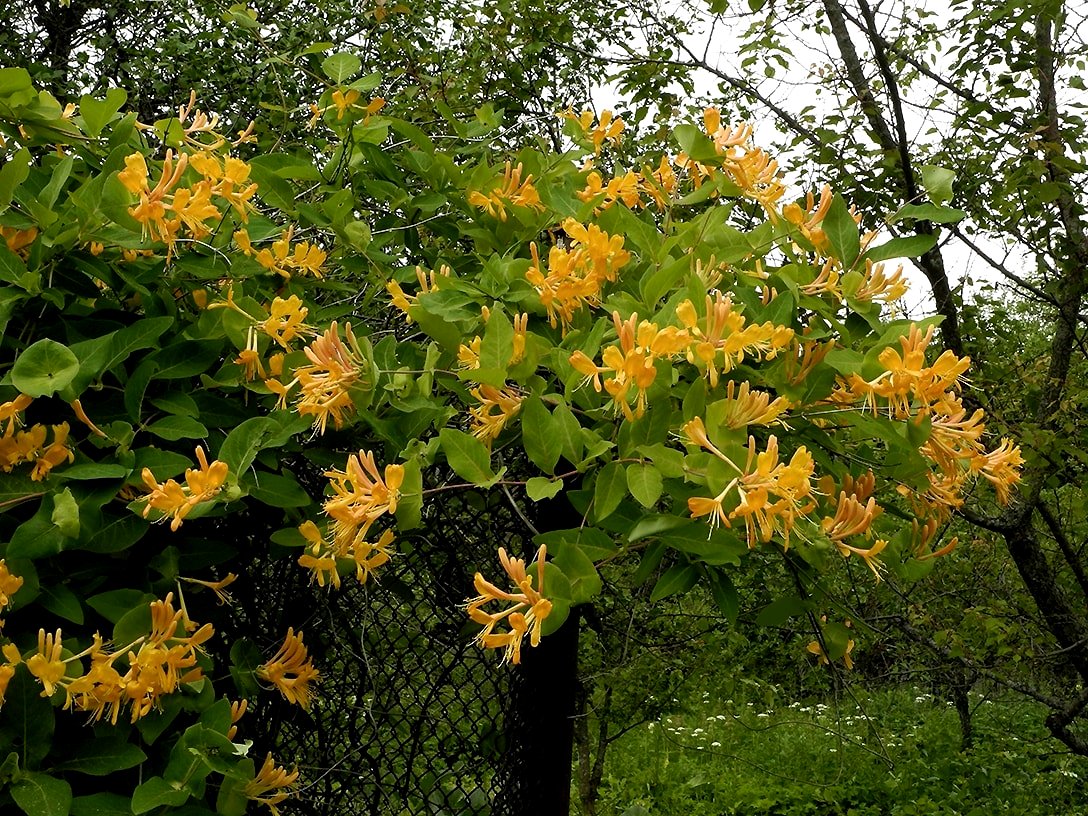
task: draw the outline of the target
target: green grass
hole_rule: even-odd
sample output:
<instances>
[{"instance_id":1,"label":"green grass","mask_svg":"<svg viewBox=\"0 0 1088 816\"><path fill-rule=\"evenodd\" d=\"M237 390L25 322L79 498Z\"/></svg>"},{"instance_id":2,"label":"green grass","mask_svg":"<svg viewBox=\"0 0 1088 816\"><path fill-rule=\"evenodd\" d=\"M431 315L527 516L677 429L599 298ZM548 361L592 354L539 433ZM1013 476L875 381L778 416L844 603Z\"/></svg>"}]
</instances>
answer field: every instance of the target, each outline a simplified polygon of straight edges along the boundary
<instances>
[{"instance_id":1,"label":"green grass","mask_svg":"<svg viewBox=\"0 0 1088 816\"><path fill-rule=\"evenodd\" d=\"M700 693L679 712L630 732L611 746L598 815L709 816L933 816L937 814L1044 816L1088 815L1088 760L1068 754L1045 734L1041 709L1027 703L983 700L973 696L976 743L971 753L961 753L958 719L952 706L911 688L867 694L835 703L777 703L775 689L755 685L736 688L730 700Z\"/></svg>"}]
</instances>

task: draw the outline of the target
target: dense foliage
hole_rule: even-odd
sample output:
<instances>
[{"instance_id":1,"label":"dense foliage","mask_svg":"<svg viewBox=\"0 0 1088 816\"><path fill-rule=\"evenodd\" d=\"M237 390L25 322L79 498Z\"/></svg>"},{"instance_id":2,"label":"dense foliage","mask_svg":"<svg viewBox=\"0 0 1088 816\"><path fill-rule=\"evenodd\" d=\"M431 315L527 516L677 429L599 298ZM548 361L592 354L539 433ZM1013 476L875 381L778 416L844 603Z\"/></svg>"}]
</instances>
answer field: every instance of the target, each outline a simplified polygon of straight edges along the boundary
<instances>
[{"instance_id":1,"label":"dense foliage","mask_svg":"<svg viewBox=\"0 0 1088 816\"><path fill-rule=\"evenodd\" d=\"M810 650L825 660L851 661L853 633L811 583L844 558L906 577L924 574L955 542L939 542L938 529L974 480L987 481L1006 502L1021 459L1013 443L985 444L981 412L966 410L957 393L968 363L951 352L926 358L934 327L886 317L905 286L885 261L921 251L931 242L863 234L845 200L830 190L787 204L775 163L754 144L750 126L723 127L715 110L673 132L680 153L648 157L626 170L595 158L622 137L619 119L567 116L568 151L525 150L494 164L487 143L499 120L485 111L440 143L406 120L387 117L357 56L335 52L321 63L329 85L310 109L314 152L249 150L250 130L230 136L190 98L174 117L146 125L123 111L123 90L64 108L18 67L0 71L0 116L6 160L0 175L3 229L4 481L5 705L0 715L10 799L27 813L89 812L106 806L141 813L165 806L241 814L251 800L276 808L297 781L274 757L245 757L245 699L275 692L305 709L318 679L300 631L215 647L217 608L234 581L231 519L270 519L272 541L312 574L316 592L371 578L396 551L397 532L420 524L423 469L443 460L467 485L507 490L515 503L565 497L583 519L577 528L541 532L536 564L498 551L513 590L478 576L467 614L482 627L477 640L518 663L526 634L533 645L603 589L596 564L633 558L643 576L663 569L650 596L655 602L705 583L726 615L737 613L733 575L756 547L783 554L794 580L782 588L765 621L830 611ZM529 474L507 469L524 455ZM374 317L389 302L400 317Z\"/></svg>"}]
</instances>

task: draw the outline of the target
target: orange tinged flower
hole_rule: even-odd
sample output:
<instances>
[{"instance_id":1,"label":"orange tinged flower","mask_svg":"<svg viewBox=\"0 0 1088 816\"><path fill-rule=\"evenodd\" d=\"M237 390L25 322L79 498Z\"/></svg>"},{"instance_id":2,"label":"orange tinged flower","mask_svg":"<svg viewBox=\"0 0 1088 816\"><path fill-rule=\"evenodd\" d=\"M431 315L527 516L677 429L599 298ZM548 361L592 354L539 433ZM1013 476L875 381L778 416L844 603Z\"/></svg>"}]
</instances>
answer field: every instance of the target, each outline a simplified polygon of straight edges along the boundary
<instances>
[{"instance_id":1,"label":"orange tinged flower","mask_svg":"<svg viewBox=\"0 0 1088 816\"><path fill-rule=\"evenodd\" d=\"M247 783L244 789L245 796L251 800L267 806L274 816L279 816L278 805L296 793L296 785L299 773L297 769L288 772L283 768L276 765L270 752L254 779Z\"/></svg>"},{"instance_id":2,"label":"orange tinged flower","mask_svg":"<svg viewBox=\"0 0 1088 816\"><path fill-rule=\"evenodd\" d=\"M295 634L290 627L281 647L271 659L257 668L256 673L258 677L271 683L290 703L297 704L305 710L309 709L312 693L311 684L319 681L320 677L319 672L313 667L303 640L302 633Z\"/></svg>"},{"instance_id":3,"label":"orange tinged flower","mask_svg":"<svg viewBox=\"0 0 1088 816\"><path fill-rule=\"evenodd\" d=\"M498 550L500 562L512 584L517 588L513 591L504 591L485 579L478 571L475 576L474 585L479 594L467 603L467 613L472 620L484 627L476 637L477 643L484 648L503 648L503 662L520 663L522 641L527 633L532 646L538 646L541 638L543 622L552 611L552 603L544 594L544 568L547 551L543 544L538 551L536 559L539 578L538 586L533 588L533 578L528 575L524 559L510 558L503 547ZM492 602L512 604L502 611L493 613L485 611L483 607ZM509 630L496 632L495 627L505 621Z\"/></svg>"}]
</instances>

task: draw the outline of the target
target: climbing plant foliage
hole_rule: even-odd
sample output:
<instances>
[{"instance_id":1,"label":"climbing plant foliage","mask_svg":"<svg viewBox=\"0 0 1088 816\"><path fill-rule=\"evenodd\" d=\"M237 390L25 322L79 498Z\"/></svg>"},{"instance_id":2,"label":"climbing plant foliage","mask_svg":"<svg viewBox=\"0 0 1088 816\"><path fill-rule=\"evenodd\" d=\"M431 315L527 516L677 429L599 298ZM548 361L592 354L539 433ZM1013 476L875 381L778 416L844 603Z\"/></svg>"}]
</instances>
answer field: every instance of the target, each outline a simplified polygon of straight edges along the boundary
<instances>
[{"instance_id":1,"label":"climbing plant foliage","mask_svg":"<svg viewBox=\"0 0 1088 816\"><path fill-rule=\"evenodd\" d=\"M512 503L566 502L577 525L539 531L536 554L502 552L465 604L481 643L512 663L602 590L599 563L629 558L657 601L706 583L727 617L738 614L732 578L756 552L784 555L797 579L761 617L769 624L809 610L831 613L810 652L849 664L855 636L827 600L803 591L821 572L854 564L912 579L952 547L940 530L967 490L988 490L1005 503L1018 477L1019 451L1009 440L986 441L982 415L960 401L968 360L929 352L936 321L910 322L896 314L905 280L886 262L927 250L915 240L860 232L848 202L828 188L790 201L775 162L757 147L752 126L723 124L715 111L675 130L670 151L624 164L616 153L625 125L616 116L567 113L565 154L530 146L510 156L494 148L499 118L489 109L431 132L384 114L377 76L356 78L360 60L342 53L324 59L328 91L298 109L313 131L312 149L287 153L247 132L228 134L190 98L173 118L147 124L126 113L123 89L63 109L19 68L0 69L0 422L0 597L4 618L0 672L0 794L28 814L163 812L242 814L255 803L275 810L301 783L288 758L249 756L245 714L253 699L276 694L304 708L326 705L302 630L259 634L212 649L228 605L246 518L269 525L267 551L310 573L314 593L334 593L346 581L379 581L389 559L413 557L398 537L421 524L423 504L466 486L503 491ZM424 491L423 473L445 465L461 480Z\"/></svg>"}]
</instances>

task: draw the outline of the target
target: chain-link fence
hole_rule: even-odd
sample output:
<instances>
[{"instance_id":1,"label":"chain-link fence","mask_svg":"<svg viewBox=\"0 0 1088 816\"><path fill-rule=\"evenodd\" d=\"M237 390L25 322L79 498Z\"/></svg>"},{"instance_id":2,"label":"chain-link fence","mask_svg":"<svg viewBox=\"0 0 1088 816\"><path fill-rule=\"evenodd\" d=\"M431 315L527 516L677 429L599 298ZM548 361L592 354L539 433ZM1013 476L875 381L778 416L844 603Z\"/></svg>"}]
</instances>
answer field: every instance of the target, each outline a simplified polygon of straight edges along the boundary
<instances>
[{"instance_id":1,"label":"chain-link fence","mask_svg":"<svg viewBox=\"0 0 1088 816\"><path fill-rule=\"evenodd\" d=\"M308 574L288 556L257 572L249 598L239 598L238 632L261 633L271 650L288 626L303 629L312 658L323 674L317 697L308 713L268 692L242 722L242 737L254 739L253 753L258 763L269 749L280 760L301 768L302 793L280 806L284 815L341 816L420 814L478 814L522 816L522 786L510 760L508 733L517 717L517 673L499 665L497 653L479 650L462 604L474 593L472 579L477 569L498 580L497 547L527 555L532 546L528 521L505 492L453 489L435 493L424 507L422 528L397 537L397 556L364 585L347 578L338 591L308 585ZM427 487L442 487L444 476L431 474Z\"/></svg>"}]
</instances>

